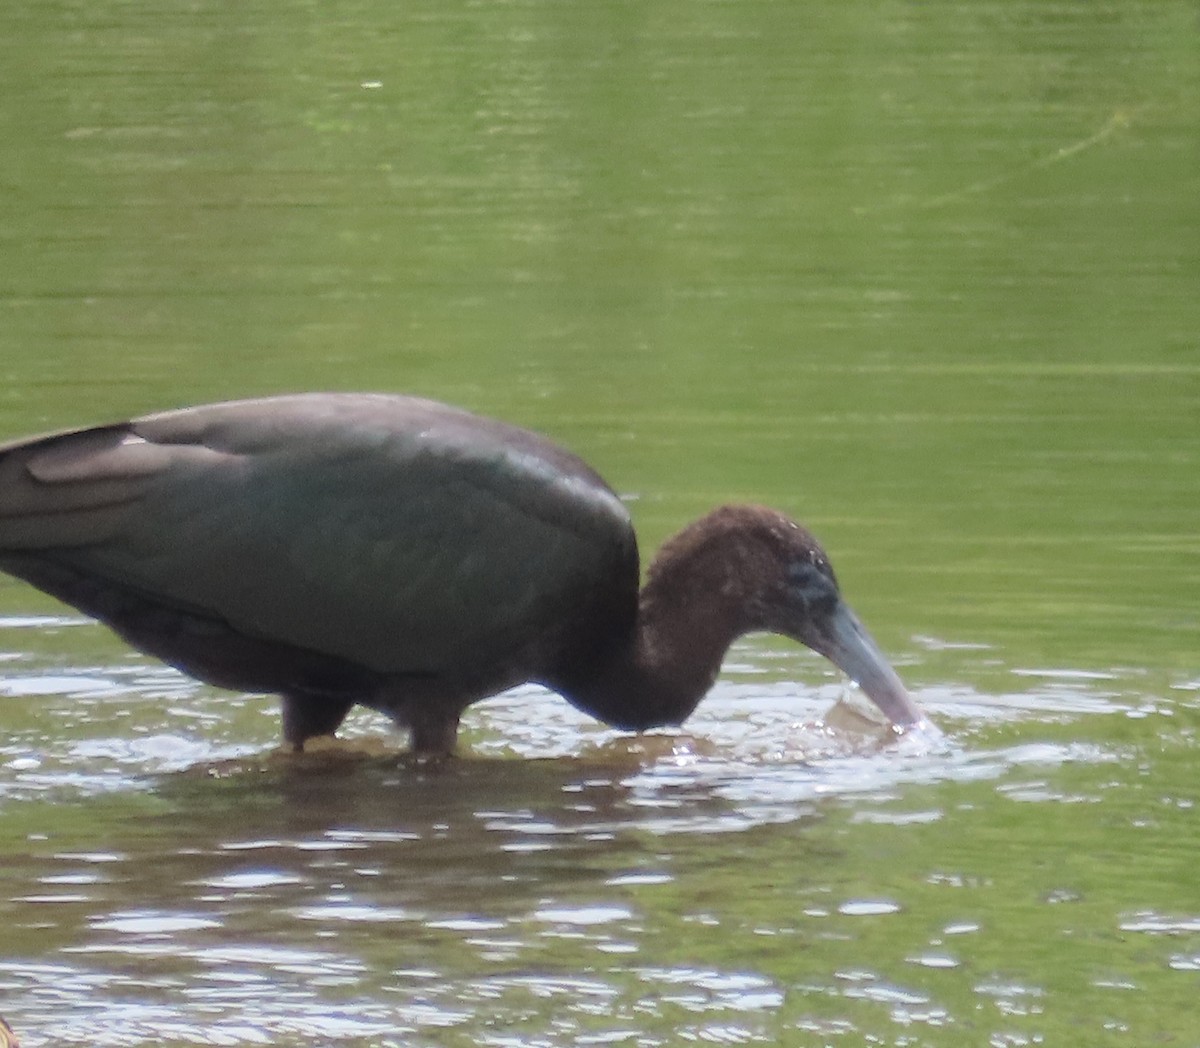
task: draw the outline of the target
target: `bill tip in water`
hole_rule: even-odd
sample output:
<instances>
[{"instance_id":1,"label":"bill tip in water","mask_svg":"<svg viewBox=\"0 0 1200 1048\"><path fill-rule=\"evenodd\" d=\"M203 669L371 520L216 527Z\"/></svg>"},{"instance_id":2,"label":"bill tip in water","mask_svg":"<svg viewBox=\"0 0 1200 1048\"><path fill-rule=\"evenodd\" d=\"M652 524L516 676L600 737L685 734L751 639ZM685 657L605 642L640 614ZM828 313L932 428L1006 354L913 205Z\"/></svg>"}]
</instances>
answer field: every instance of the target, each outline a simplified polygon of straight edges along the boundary
<instances>
[{"instance_id":1,"label":"bill tip in water","mask_svg":"<svg viewBox=\"0 0 1200 1048\"><path fill-rule=\"evenodd\" d=\"M890 734L897 739L906 739L931 745L938 745L945 741L945 735L935 724L926 717L922 717L919 721L907 724L889 724Z\"/></svg>"},{"instance_id":2,"label":"bill tip in water","mask_svg":"<svg viewBox=\"0 0 1200 1048\"><path fill-rule=\"evenodd\" d=\"M937 748L944 744L945 737L942 731L923 714L905 724L887 720L877 706L867 701L867 697L860 688L852 688L828 710L822 719L824 725L835 732L871 738L885 745L893 743L902 744L906 750L916 749L921 750Z\"/></svg>"}]
</instances>

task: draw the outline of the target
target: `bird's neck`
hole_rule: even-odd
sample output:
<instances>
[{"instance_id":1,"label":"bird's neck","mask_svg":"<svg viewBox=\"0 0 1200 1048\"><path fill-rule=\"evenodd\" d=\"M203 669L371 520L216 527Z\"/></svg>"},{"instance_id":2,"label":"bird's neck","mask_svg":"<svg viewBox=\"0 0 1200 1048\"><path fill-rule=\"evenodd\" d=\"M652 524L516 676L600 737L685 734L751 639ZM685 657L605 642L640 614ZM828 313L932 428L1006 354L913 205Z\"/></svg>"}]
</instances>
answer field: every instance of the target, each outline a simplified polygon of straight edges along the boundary
<instances>
[{"instance_id":1,"label":"bird's neck","mask_svg":"<svg viewBox=\"0 0 1200 1048\"><path fill-rule=\"evenodd\" d=\"M639 596L637 618L630 633L599 659L583 682L565 690L572 703L613 726L635 730L682 723L711 688L731 643L749 628L734 564L700 550L676 550L668 546L660 553Z\"/></svg>"}]
</instances>

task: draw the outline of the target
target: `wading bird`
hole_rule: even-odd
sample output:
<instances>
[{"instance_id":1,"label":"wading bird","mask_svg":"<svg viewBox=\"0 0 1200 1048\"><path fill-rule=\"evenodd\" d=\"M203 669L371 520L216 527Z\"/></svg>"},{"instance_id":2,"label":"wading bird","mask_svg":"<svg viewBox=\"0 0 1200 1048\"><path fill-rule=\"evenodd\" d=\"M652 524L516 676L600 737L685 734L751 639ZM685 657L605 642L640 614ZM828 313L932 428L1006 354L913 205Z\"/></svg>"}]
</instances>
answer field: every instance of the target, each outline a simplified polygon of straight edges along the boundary
<instances>
[{"instance_id":1,"label":"wading bird","mask_svg":"<svg viewBox=\"0 0 1200 1048\"><path fill-rule=\"evenodd\" d=\"M663 544L639 592L639 557L629 513L612 489L585 462L537 434L429 400L380 394L307 394L200 406L0 445L0 568L101 621L134 646L211 685L282 696L284 740L298 751L312 736L333 733L355 703L381 711L410 733L415 752L440 755L453 751L461 714L469 704L524 682L539 682L606 724L634 731L683 722L713 684L728 646L741 635L761 630L786 635L831 659L901 729L924 723L922 714L859 621L842 599L828 558L809 532L780 512L754 505L723 505Z\"/></svg>"}]
</instances>

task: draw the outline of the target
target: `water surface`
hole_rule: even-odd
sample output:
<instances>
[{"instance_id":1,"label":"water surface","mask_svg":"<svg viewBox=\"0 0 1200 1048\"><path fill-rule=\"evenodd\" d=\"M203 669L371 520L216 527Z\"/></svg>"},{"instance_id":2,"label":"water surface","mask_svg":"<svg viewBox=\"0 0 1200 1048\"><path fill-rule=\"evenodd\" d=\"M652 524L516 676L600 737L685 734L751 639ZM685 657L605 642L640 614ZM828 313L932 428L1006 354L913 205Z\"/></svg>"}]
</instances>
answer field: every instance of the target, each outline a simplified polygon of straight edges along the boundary
<instances>
[{"instance_id":1,"label":"water surface","mask_svg":"<svg viewBox=\"0 0 1200 1048\"><path fill-rule=\"evenodd\" d=\"M431 3L274 6L56 1L1 10L0 436L226 397L318 388L402 390L438 397L544 430L595 462L628 501L648 553L685 520L731 498L773 503L808 523L828 546L847 595L947 736L946 745L884 747L821 720L847 690L819 659L768 637L739 643L715 692L683 730L630 740L533 688L483 703L466 721L464 759L437 768L410 762L376 717L351 721L352 751L279 759L275 703L186 682L14 581L0 581L0 1006L27 1045L515 1045L1193 1043L1200 932L1195 848L1200 482L1200 46L1190 3L679 4Z\"/></svg>"}]
</instances>

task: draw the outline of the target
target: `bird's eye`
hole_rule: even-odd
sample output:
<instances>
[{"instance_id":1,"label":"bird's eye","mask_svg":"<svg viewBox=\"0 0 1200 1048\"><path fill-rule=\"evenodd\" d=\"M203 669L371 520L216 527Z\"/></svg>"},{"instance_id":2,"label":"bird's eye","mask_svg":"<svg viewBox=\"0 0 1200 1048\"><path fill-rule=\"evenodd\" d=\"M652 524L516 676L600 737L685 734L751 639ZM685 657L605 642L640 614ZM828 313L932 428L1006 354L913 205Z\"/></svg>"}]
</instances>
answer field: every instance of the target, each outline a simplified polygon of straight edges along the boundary
<instances>
[{"instance_id":1,"label":"bird's eye","mask_svg":"<svg viewBox=\"0 0 1200 1048\"><path fill-rule=\"evenodd\" d=\"M787 570L788 595L791 602L802 605L810 610L819 610L823 607L831 606L839 599L836 583L816 564L809 562L793 562Z\"/></svg>"}]
</instances>

